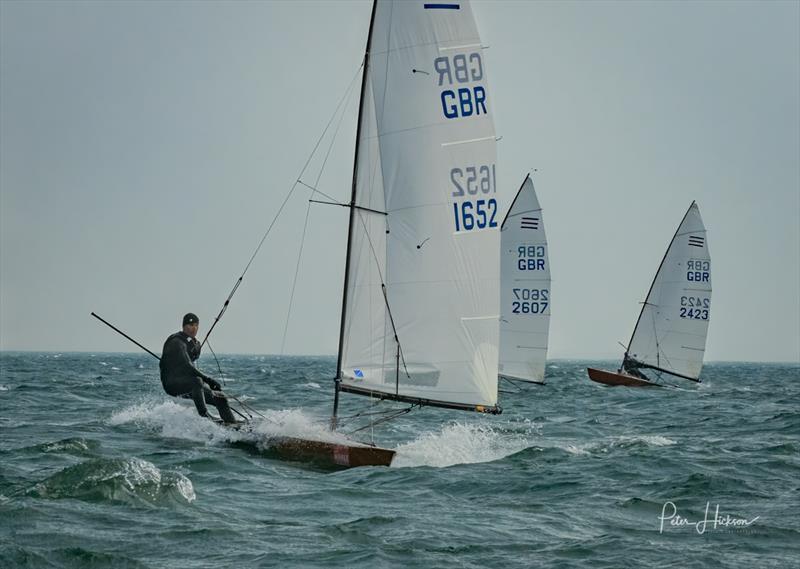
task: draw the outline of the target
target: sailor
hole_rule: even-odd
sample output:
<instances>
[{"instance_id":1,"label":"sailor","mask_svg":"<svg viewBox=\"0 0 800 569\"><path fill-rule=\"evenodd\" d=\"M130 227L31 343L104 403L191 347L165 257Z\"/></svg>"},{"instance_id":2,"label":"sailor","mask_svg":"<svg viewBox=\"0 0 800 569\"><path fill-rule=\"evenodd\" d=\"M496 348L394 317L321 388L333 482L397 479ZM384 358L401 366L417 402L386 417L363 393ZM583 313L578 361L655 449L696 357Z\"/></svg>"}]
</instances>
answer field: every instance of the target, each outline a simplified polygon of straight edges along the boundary
<instances>
[{"instance_id":1,"label":"sailor","mask_svg":"<svg viewBox=\"0 0 800 569\"><path fill-rule=\"evenodd\" d=\"M196 368L193 362L200 357L201 345L196 338L199 326L199 319L194 313L188 313L183 318L182 330L169 336L164 343L160 365L161 380L165 391L171 396L192 398L199 414L204 417L209 417L206 404L210 404L216 407L224 423L237 423L226 399L219 391L221 387L219 383Z\"/></svg>"}]
</instances>

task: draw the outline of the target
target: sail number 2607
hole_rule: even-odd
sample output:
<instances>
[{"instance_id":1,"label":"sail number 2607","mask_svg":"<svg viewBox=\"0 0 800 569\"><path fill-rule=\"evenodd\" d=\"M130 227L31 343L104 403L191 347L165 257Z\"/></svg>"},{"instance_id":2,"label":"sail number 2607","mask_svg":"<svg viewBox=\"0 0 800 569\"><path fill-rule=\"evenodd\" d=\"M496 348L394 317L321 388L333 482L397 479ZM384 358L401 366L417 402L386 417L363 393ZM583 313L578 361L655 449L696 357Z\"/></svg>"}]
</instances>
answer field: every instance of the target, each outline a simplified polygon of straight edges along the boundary
<instances>
[{"instance_id":1,"label":"sail number 2607","mask_svg":"<svg viewBox=\"0 0 800 569\"><path fill-rule=\"evenodd\" d=\"M496 175L495 164L461 167L452 168L450 172L450 179L453 185L452 197L455 198L452 205L456 232L498 227L497 214L498 207L496 198L488 196L496 193ZM480 199L472 200L473 196Z\"/></svg>"},{"instance_id":2,"label":"sail number 2607","mask_svg":"<svg viewBox=\"0 0 800 569\"><path fill-rule=\"evenodd\" d=\"M549 289L544 289L513 288L512 291L514 295L512 302L512 313L519 314L542 314L546 311L549 304Z\"/></svg>"}]
</instances>

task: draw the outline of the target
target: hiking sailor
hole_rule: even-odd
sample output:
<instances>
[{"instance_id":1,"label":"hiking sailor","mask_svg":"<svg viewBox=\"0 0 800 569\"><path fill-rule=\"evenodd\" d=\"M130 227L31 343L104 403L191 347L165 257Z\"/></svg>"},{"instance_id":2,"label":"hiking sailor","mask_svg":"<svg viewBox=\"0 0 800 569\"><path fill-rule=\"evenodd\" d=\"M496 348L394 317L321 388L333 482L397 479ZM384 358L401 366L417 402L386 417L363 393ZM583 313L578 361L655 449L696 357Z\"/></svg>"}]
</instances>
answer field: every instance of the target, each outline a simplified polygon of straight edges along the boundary
<instances>
[{"instance_id":1,"label":"hiking sailor","mask_svg":"<svg viewBox=\"0 0 800 569\"><path fill-rule=\"evenodd\" d=\"M236 421L225 397L219 391L221 387L219 383L196 368L193 362L200 357L201 344L196 338L199 326L199 319L194 313L188 313L183 318L182 330L171 335L165 341L160 362L161 381L165 391L171 396L192 398L199 414L204 417L209 417L206 404L210 404L216 407L222 420L226 423L235 423Z\"/></svg>"}]
</instances>

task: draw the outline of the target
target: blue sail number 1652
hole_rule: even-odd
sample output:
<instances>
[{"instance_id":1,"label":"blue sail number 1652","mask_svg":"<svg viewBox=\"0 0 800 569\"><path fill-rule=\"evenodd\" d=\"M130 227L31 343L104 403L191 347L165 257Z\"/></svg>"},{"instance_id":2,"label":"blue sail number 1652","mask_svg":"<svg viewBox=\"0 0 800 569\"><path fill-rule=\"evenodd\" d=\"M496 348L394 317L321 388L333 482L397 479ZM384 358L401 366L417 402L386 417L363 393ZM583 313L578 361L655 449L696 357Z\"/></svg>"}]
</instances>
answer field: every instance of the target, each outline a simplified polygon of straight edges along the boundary
<instances>
[{"instance_id":1,"label":"blue sail number 1652","mask_svg":"<svg viewBox=\"0 0 800 569\"><path fill-rule=\"evenodd\" d=\"M481 199L474 202L470 201L454 202L453 204L456 231L479 229L490 227L497 227L496 215L497 213L497 202L495 197L487 200Z\"/></svg>"},{"instance_id":2,"label":"blue sail number 1652","mask_svg":"<svg viewBox=\"0 0 800 569\"><path fill-rule=\"evenodd\" d=\"M496 198L485 195L496 194L496 177L494 164L453 167L450 172L450 178L453 186L452 197L457 199L452 202L456 232L498 227L497 214L498 206ZM486 196L481 199L472 199L482 195Z\"/></svg>"}]
</instances>

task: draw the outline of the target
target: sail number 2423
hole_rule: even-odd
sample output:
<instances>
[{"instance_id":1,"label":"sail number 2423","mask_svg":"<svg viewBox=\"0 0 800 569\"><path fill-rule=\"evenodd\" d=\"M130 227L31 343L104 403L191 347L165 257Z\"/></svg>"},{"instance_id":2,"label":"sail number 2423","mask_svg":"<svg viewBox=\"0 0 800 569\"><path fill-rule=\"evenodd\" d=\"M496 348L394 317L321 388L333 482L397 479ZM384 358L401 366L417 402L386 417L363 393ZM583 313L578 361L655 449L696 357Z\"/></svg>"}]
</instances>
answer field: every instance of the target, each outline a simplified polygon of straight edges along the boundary
<instances>
[{"instance_id":1,"label":"sail number 2423","mask_svg":"<svg viewBox=\"0 0 800 569\"><path fill-rule=\"evenodd\" d=\"M679 309L681 318L700 320L709 320L710 302L710 298L704 297L705 298L690 296L681 296Z\"/></svg>"},{"instance_id":2,"label":"sail number 2423","mask_svg":"<svg viewBox=\"0 0 800 569\"><path fill-rule=\"evenodd\" d=\"M492 197L496 192L496 173L495 164L451 168L450 179L453 186L452 197L455 198L452 205L456 232L498 227L497 219L498 207L496 198Z\"/></svg>"}]
</instances>

